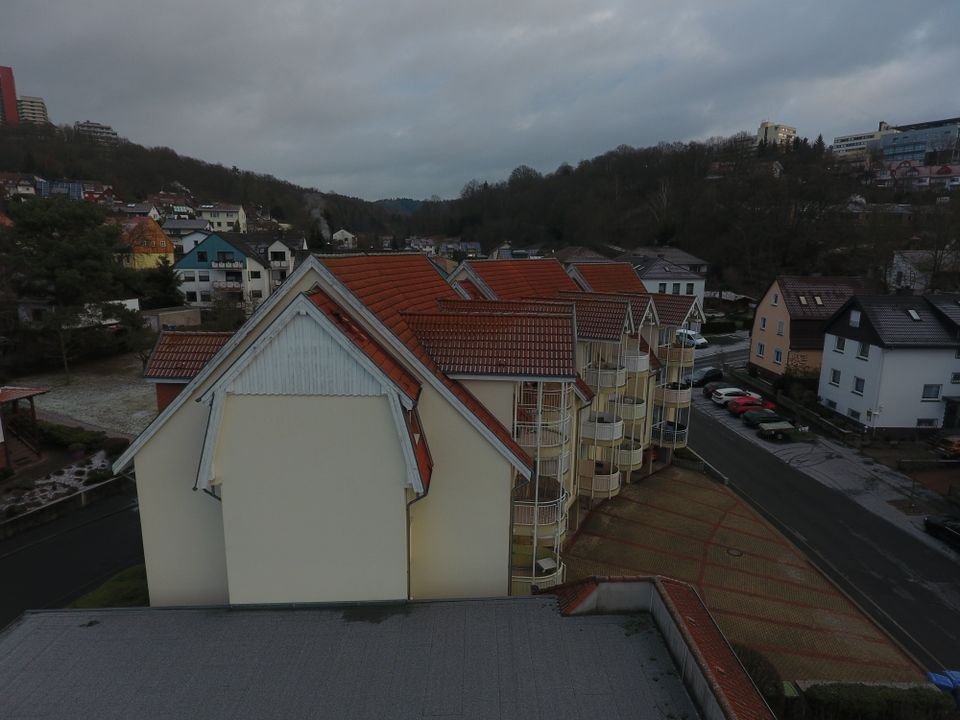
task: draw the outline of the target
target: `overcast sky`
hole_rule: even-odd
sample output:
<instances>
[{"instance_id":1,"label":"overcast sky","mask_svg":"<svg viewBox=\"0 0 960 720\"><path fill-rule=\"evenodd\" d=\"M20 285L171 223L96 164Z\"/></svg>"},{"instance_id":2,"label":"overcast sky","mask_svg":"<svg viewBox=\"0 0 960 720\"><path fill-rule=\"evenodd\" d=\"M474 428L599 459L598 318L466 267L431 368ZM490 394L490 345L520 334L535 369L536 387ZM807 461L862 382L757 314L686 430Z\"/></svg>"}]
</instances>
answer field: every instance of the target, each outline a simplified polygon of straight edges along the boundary
<instances>
[{"instance_id":1,"label":"overcast sky","mask_svg":"<svg viewBox=\"0 0 960 720\"><path fill-rule=\"evenodd\" d=\"M754 130L763 118L790 124L811 138L875 129L878 122L904 123L959 116L960 4L957 0L792 2L731 0L670 1L488 0L481 2L417 0L4 0L0 23L0 65L13 65L20 95L42 95L56 124L88 119L113 125L121 135L148 146L161 145L206 160L272 174L304 185L365 198L455 196L469 179L504 179L516 165L526 164L547 172L624 144L639 146Z\"/></svg>"}]
</instances>

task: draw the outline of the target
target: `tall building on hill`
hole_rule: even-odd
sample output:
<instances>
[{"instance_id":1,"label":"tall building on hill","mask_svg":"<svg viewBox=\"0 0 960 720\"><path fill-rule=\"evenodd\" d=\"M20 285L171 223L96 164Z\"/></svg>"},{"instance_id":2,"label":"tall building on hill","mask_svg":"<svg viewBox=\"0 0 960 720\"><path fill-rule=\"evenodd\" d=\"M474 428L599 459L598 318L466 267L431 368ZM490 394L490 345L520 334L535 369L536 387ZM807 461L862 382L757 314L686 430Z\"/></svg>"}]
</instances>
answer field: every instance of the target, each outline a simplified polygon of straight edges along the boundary
<instances>
[{"instance_id":1,"label":"tall building on hill","mask_svg":"<svg viewBox=\"0 0 960 720\"><path fill-rule=\"evenodd\" d=\"M39 125L45 125L50 123L47 108L45 102L42 97L28 96L21 96L17 102L19 118L22 123L27 123Z\"/></svg>"},{"instance_id":2,"label":"tall building on hill","mask_svg":"<svg viewBox=\"0 0 960 720\"><path fill-rule=\"evenodd\" d=\"M119 140L118 134L111 126L89 121L75 123L74 128L77 133L90 137L96 141L105 144L116 144Z\"/></svg>"},{"instance_id":3,"label":"tall building on hill","mask_svg":"<svg viewBox=\"0 0 960 720\"><path fill-rule=\"evenodd\" d=\"M756 142L758 145L764 141L771 145L775 144L780 145L792 144L797 136L797 132L796 128L782 124L768 121L762 121L757 132Z\"/></svg>"},{"instance_id":4,"label":"tall building on hill","mask_svg":"<svg viewBox=\"0 0 960 720\"><path fill-rule=\"evenodd\" d=\"M16 87L12 67L0 66L0 125L19 125L19 117L16 92Z\"/></svg>"}]
</instances>

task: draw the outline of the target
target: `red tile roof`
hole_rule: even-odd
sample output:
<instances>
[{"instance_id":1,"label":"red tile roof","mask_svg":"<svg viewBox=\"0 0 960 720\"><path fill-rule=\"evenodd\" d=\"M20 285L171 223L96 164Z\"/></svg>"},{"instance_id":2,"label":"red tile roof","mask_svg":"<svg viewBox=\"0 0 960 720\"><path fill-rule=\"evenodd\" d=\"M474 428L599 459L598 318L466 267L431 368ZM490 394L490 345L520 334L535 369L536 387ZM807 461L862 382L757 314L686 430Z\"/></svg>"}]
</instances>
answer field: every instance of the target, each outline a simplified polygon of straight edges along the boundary
<instances>
[{"instance_id":1,"label":"red tile roof","mask_svg":"<svg viewBox=\"0 0 960 720\"><path fill-rule=\"evenodd\" d=\"M573 379L576 375L574 321L572 315L495 312L457 313L404 313L403 318L443 372L450 375L483 375L545 377ZM475 303L487 305L498 303Z\"/></svg>"},{"instance_id":2,"label":"red tile roof","mask_svg":"<svg viewBox=\"0 0 960 720\"><path fill-rule=\"evenodd\" d=\"M576 291L580 289L564 270L560 262L555 259L541 259L539 260L470 260L465 263L500 300L508 300L535 297L549 297L563 290Z\"/></svg>"},{"instance_id":3,"label":"red tile roof","mask_svg":"<svg viewBox=\"0 0 960 720\"><path fill-rule=\"evenodd\" d=\"M330 257L320 259L324 266L387 327L454 396L476 416L481 423L491 430L516 458L528 467L532 467L532 459L513 438L511 434L486 407L459 383L448 378L435 363L402 317L402 312L421 312L437 310L439 299L457 300L462 298L444 281L435 267L424 254L381 255Z\"/></svg>"},{"instance_id":4,"label":"red tile roof","mask_svg":"<svg viewBox=\"0 0 960 720\"><path fill-rule=\"evenodd\" d=\"M126 218L121 220L117 219L123 228L122 243L131 248L131 252L138 254L173 254L175 250L174 244L164 232L158 223L151 218L142 216Z\"/></svg>"},{"instance_id":5,"label":"red tile roof","mask_svg":"<svg viewBox=\"0 0 960 720\"><path fill-rule=\"evenodd\" d=\"M198 374L206 364L227 342L234 334L230 332L163 331L158 338L144 373L145 378L188 381Z\"/></svg>"},{"instance_id":6,"label":"red tile roof","mask_svg":"<svg viewBox=\"0 0 960 720\"><path fill-rule=\"evenodd\" d=\"M363 352L385 373L410 400L415 402L419 397L421 386L418 380L386 350L377 342L368 336L352 317L323 291L318 288L306 293L312 302Z\"/></svg>"},{"instance_id":7,"label":"red tile roof","mask_svg":"<svg viewBox=\"0 0 960 720\"><path fill-rule=\"evenodd\" d=\"M531 313L557 315L573 315L575 306L572 301L546 300L512 300L508 301L494 300L447 300L443 299L437 302L441 310L445 312L466 313L488 313L495 312L518 313Z\"/></svg>"},{"instance_id":8,"label":"red tile roof","mask_svg":"<svg viewBox=\"0 0 960 720\"><path fill-rule=\"evenodd\" d=\"M572 266L589 286L583 289L597 292L630 293L646 294L647 290L630 263L616 262L597 262L595 263L573 263Z\"/></svg>"},{"instance_id":9,"label":"red tile roof","mask_svg":"<svg viewBox=\"0 0 960 720\"><path fill-rule=\"evenodd\" d=\"M589 403L593 398L595 394L594 392L581 376L578 374L576 378L575 387L576 391L580 394L584 401Z\"/></svg>"},{"instance_id":10,"label":"red tile roof","mask_svg":"<svg viewBox=\"0 0 960 720\"><path fill-rule=\"evenodd\" d=\"M602 299L609 298L624 300L630 303L631 311L635 325L639 323L652 302L651 296L647 293L603 292L592 291L588 295ZM559 295L565 298L569 294L564 292Z\"/></svg>"},{"instance_id":11,"label":"red tile roof","mask_svg":"<svg viewBox=\"0 0 960 720\"><path fill-rule=\"evenodd\" d=\"M625 331L628 311L631 306L625 299L577 291L560 293L556 299L561 302L572 302L575 306L577 331L578 339L618 342Z\"/></svg>"},{"instance_id":12,"label":"red tile roof","mask_svg":"<svg viewBox=\"0 0 960 720\"><path fill-rule=\"evenodd\" d=\"M467 279L463 279L455 283L466 292L470 299L475 300L482 300L485 296L476 285L475 283Z\"/></svg>"},{"instance_id":13,"label":"red tile roof","mask_svg":"<svg viewBox=\"0 0 960 720\"><path fill-rule=\"evenodd\" d=\"M0 389L0 403L11 402L15 400L24 399L49 392L49 388L38 388L7 386L2 386Z\"/></svg>"},{"instance_id":14,"label":"red tile roof","mask_svg":"<svg viewBox=\"0 0 960 720\"><path fill-rule=\"evenodd\" d=\"M866 287L862 279L854 277L814 277L778 276L776 280L783 300L791 319L800 319L821 320L829 318L854 294L862 293ZM804 297L805 303L801 302L800 297Z\"/></svg>"},{"instance_id":15,"label":"red tile roof","mask_svg":"<svg viewBox=\"0 0 960 720\"><path fill-rule=\"evenodd\" d=\"M661 325L669 326L679 326L685 321L696 299L693 295L659 294L651 294Z\"/></svg>"},{"instance_id":16,"label":"red tile roof","mask_svg":"<svg viewBox=\"0 0 960 720\"><path fill-rule=\"evenodd\" d=\"M433 466L433 462L417 409L405 411L405 419L420 479L425 492L429 489Z\"/></svg>"}]
</instances>

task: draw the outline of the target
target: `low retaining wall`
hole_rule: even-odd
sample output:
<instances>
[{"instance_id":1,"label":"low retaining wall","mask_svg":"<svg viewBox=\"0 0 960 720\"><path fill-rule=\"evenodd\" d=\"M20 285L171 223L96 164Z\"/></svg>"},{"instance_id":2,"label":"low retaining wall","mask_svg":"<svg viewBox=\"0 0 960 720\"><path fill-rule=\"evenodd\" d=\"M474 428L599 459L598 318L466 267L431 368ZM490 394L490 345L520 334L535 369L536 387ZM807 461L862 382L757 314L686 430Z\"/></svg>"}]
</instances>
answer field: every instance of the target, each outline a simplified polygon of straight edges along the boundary
<instances>
[{"instance_id":1,"label":"low retaining wall","mask_svg":"<svg viewBox=\"0 0 960 720\"><path fill-rule=\"evenodd\" d=\"M47 523L69 514L101 498L119 494L135 495L136 491L135 484L130 478L120 476L86 487L71 495L59 499L44 506L31 510L0 523L0 540L8 538L30 529Z\"/></svg>"}]
</instances>

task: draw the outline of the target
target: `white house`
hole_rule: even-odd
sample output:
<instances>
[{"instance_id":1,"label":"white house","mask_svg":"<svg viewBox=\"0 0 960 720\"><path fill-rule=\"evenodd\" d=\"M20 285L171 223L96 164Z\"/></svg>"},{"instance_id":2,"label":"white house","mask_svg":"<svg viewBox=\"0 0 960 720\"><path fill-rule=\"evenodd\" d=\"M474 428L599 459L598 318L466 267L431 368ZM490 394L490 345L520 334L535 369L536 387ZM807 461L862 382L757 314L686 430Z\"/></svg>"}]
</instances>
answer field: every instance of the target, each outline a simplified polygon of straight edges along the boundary
<instances>
[{"instance_id":1,"label":"white house","mask_svg":"<svg viewBox=\"0 0 960 720\"><path fill-rule=\"evenodd\" d=\"M854 296L843 305L827 324L819 383L819 396L822 404L868 428L896 432L959 427L960 418L960 295L929 295L925 296Z\"/></svg>"},{"instance_id":2,"label":"white house","mask_svg":"<svg viewBox=\"0 0 960 720\"><path fill-rule=\"evenodd\" d=\"M234 231L242 233L247 233L247 220L245 212L241 205L222 203L200 205L196 213L198 218L208 221L214 231Z\"/></svg>"},{"instance_id":3,"label":"white house","mask_svg":"<svg viewBox=\"0 0 960 720\"><path fill-rule=\"evenodd\" d=\"M181 280L181 288L186 297L187 304L202 307L212 307L218 299L234 301L249 309L256 308L276 287L271 282L269 262L244 243L234 239L227 239L213 232L198 242L177 261L174 268Z\"/></svg>"},{"instance_id":4,"label":"white house","mask_svg":"<svg viewBox=\"0 0 960 720\"><path fill-rule=\"evenodd\" d=\"M347 250L357 249L357 237L345 229L341 229L332 234L332 241L334 245L340 249Z\"/></svg>"}]
</instances>

